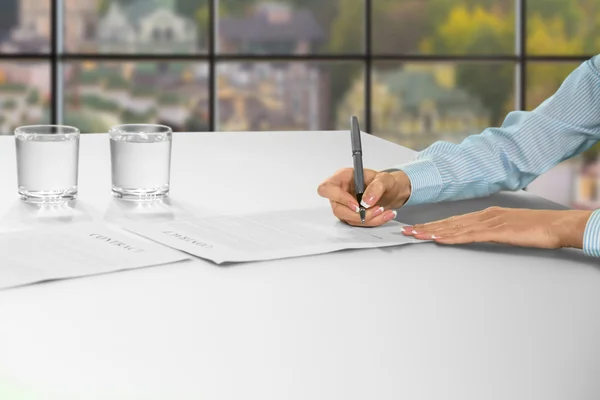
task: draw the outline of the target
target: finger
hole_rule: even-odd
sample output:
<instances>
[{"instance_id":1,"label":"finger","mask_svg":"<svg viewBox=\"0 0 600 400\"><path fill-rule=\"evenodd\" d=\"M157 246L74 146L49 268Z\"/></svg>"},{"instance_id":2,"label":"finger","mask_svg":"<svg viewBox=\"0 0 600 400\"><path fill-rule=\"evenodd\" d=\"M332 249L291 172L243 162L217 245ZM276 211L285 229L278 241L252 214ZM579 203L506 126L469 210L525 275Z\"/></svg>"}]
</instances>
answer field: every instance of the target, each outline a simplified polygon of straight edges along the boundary
<instances>
[{"instance_id":1,"label":"finger","mask_svg":"<svg viewBox=\"0 0 600 400\"><path fill-rule=\"evenodd\" d=\"M495 229L490 228L486 229L469 229L461 231L453 235L445 236L437 236L433 239L438 243L443 244L465 244L479 242L509 243L510 239L510 235L506 235L507 230L503 228Z\"/></svg>"},{"instance_id":2,"label":"finger","mask_svg":"<svg viewBox=\"0 0 600 400\"><path fill-rule=\"evenodd\" d=\"M361 205L367 209L377 204L386 191L388 189L393 187L395 183L394 178L388 173L378 173L367 187L365 190L361 203Z\"/></svg>"},{"instance_id":3,"label":"finger","mask_svg":"<svg viewBox=\"0 0 600 400\"><path fill-rule=\"evenodd\" d=\"M396 211L392 210L383 211L383 209L379 208L367 211L367 214L363 225L358 213L353 212L347 208L337 203L333 203L332 208L335 216L339 219L353 226L361 226L372 227L381 225L395 218L397 214Z\"/></svg>"},{"instance_id":4,"label":"finger","mask_svg":"<svg viewBox=\"0 0 600 400\"><path fill-rule=\"evenodd\" d=\"M423 240L427 240L436 239L442 237L450 237L458 234L462 232L469 231L475 229L483 229L472 225L464 226L455 226L424 232L426 231L417 232L412 234L415 238Z\"/></svg>"},{"instance_id":5,"label":"finger","mask_svg":"<svg viewBox=\"0 0 600 400\"><path fill-rule=\"evenodd\" d=\"M485 242L508 243L512 240L513 234L511 234L510 226L500 218L497 217L492 220L478 223L458 230L446 229L439 230L428 236L429 239L432 239L439 243L446 244L461 244L477 242Z\"/></svg>"},{"instance_id":6,"label":"finger","mask_svg":"<svg viewBox=\"0 0 600 400\"><path fill-rule=\"evenodd\" d=\"M444 219L423 224L417 224L413 226L406 226L405 228L408 232L408 234L430 234L435 231L440 229L453 227L458 228L463 228L474 223L493 220L498 216L502 214L503 210L496 207L492 207L487 209L475 212L454 216Z\"/></svg>"},{"instance_id":7,"label":"finger","mask_svg":"<svg viewBox=\"0 0 600 400\"><path fill-rule=\"evenodd\" d=\"M465 228L465 227L477 222L479 221L471 216L464 215L425 224L419 224L412 226L404 226L405 234L411 236L430 236L437 231L444 230L450 230L457 231Z\"/></svg>"},{"instance_id":8,"label":"finger","mask_svg":"<svg viewBox=\"0 0 600 400\"><path fill-rule=\"evenodd\" d=\"M499 217L496 217L489 220L472 222L464 225L461 224L448 227L443 227L435 230L418 232L413 234L415 238L428 240L455 236L464 232L471 231L476 231L474 232L493 230L503 226L504 224L503 220Z\"/></svg>"},{"instance_id":9,"label":"finger","mask_svg":"<svg viewBox=\"0 0 600 400\"><path fill-rule=\"evenodd\" d=\"M339 170L326 180L325 182L330 182L341 187L348 192L354 193L354 168L344 168ZM370 169L364 169L363 174L365 184L367 185L377 176L378 172Z\"/></svg>"},{"instance_id":10,"label":"finger","mask_svg":"<svg viewBox=\"0 0 600 400\"><path fill-rule=\"evenodd\" d=\"M386 212L386 209L382 206L377 206L367 209L366 208L365 217L365 222L373 219L377 217ZM396 213L394 213L393 219L398 214ZM357 215L360 216L360 214ZM360 220L360 218L357 219Z\"/></svg>"},{"instance_id":11,"label":"finger","mask_svg":"<svg viewBox=\"0 0 600 400\"><path fill-rule=\"evenodd\" d=\"M353 180L354 173L352 168L343 168L338 170L331 176L324 181L327 182L331 182L342 187L349 188L349 186Z\"/></svg>"},{"instance_id":12,"label":"finger","mask_svg":"<svg viewBox=\"0 0 600 400\"><path fill-rule=\"evenodd\" d=\"M392 220L397 216L397 212L394 210L387 210L382 214L375 217L369 220L365 220L364 224L360 221L345 221L349 224L354 226L369 227L374 227L382 225Z\"/></svg>"},{"instance_id":13,"label":"finger","mask_svg":"<svg viewBox=\"0 0 600 400\"><path fill-rule=\"evenodd\" d=\"M429 239L437 237L445 237L454 235L467 230L474 229L487 229L489 225L487 221L483 222L472 221L472 222L464 224L459 223L455 225L440 227L437 229L430 229L426 230L414 231L413 235L418 238L425 238Z\"/></svg>"},{"instance_id":14,"label":"finger","mask_svg":"<svg viewBox=\"0 0 600 400\"><path fill-rule=\"evenodd\" d=\"M333 202L343 205L348 208L351 212L358 213L359 209L359 206L357 201L349 192L345 190L338 184L331 181L326 181L319 185L317 192L320 196L328 199Z\"/></svg>"},{"instance_id":15,"label":"finger","mask_svg":"<svg viewBox=\"0 0 600 400\"><path fill-rule=\"evenodd\" d=\"M339 203L347 205L350 209L358 212L358 202L355 197L354 192L354 170L351 168L345 168L339 170L333 175L324 181L318 186L317 191L320 196ZM366 183L371 182L377 174L377 172L369 169L365 169L364 177Z\"/></svg>"},{"instance_id":16,"label":"finger","mask_svg":"<svg viewBox=\"0 0 600 400\"><path fill-rule=\"evenodd\" d=\"M373 226L381 225L396 216L395 212L390 210L387 215L382 215L386 213L382 207L380 207L369 210L366 211L365 220L365 224L362 224L359 214L338 203L331 202L333 213L339 219L352 225Z\"/></svg>"}]
</instances>

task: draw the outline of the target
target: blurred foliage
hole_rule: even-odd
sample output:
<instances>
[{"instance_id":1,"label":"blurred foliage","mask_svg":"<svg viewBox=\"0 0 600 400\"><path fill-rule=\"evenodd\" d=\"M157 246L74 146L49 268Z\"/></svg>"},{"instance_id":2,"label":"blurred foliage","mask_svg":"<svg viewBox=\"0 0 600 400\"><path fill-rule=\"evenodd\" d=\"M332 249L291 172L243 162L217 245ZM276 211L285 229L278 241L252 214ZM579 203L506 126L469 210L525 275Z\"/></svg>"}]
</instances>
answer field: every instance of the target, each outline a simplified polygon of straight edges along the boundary
<instances>
[{"instance_id":1,"label":"blurred foliage","mask_svg":"<svg viewBox=\"0 0 600 400\"><path fill-rule=\"evenodd\" d=\"M512 55L515 51L515 0L370 0L372 5L372 47L374 52L380 54L488 55ZM575 55L596 53L600 47L600 0L527 0L527 50L530 55ZM279 0L297 8L310 10L329 36L319 52L326 54L361 53L364 49L364 2L356 0ZM514 102L513 65L509 63L500 63L484 68L476 63L460 62L456 68L456 83L480 99L491 112L494 123L499 124ZM527 77L527 108L531 110L552 94L578 63L541 63L529 65ZM332 67L331 99L335 108L356 79L362 79L362 64L341 63ZM207 0L174 0L181 13L194 16L202 27L208 27L209 8ZM265 0L220 0L218 13L221 17L245 15ZM126 3L132 0L102 0L100 6L104 11L111 1ZM495 80L489 80L491 67Z\"/></svg>"},{"instance_id":2,"label":"blurred foliage","mask_svg":"<svg viewBox=\"0 0 600 400\"><path fill-rule=\"evenodd\" d=\"M503 12L494 12L479 6L470 7L465 4L459 4L452 7L449 11L446 19L442 21L434 33L422 39L420 45L422 53L431 54L510 54L514 47L514 16ZM456 81L458 86L462 87L474 96L478 97L491 113L492 124L500 124L505 114L505 106L513 97L513 65L504 63L492 64L486 64L486 69L475 63L464 63L457 64L456 73ZM490 76L495 76L494 80L490 82Z\"/></svg>"}]
</instances>

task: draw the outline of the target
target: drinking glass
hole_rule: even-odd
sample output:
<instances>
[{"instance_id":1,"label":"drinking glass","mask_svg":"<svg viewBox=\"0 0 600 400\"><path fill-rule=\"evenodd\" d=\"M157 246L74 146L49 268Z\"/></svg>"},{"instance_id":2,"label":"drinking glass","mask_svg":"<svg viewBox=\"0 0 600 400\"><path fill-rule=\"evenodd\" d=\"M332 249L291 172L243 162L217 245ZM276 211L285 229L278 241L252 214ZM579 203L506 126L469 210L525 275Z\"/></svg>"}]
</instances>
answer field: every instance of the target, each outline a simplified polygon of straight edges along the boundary
<instances>
[{"instance_id":1,"label":"drinking glass","mask_svg":"<svg viewBox=\"0 0 600 400\"><path fill-rule=\"evenodd\" d=\"M167 197L169 193L172 138L172 130L169 126L150 124L126 124L112 127L109 132L111 157L112 181L112 192L114 196L126 200L154 200Z\"/></svg>"},{"instance_id":2,"label":"drinking glass","mask_svg":"<svg viewBox=\"0 0 600 400\"><path fill-rule=\"evenodd\" d=\"M80 133L78 129L72 126L54 125L19 126L15 131L18 188L19 195L24 201L32 203L60 203L75 199L78 191L78 177L79 143Z\"/></svg>"}]
</instances>

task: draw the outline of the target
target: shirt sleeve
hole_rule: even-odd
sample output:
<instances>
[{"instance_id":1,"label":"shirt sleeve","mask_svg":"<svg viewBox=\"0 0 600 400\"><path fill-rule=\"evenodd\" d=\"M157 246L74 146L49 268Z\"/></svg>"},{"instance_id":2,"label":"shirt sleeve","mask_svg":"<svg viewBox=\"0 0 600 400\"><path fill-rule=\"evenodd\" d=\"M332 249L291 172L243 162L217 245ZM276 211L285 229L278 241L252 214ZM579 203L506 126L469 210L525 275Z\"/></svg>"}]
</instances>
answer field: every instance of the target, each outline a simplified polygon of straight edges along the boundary
<instances>
[{"instance_id":1,"label":"shirt sleeve","mask_svg":"<svg viewBox=\"0 0 600 400\"><path fill-rule=\"evenodd\" d=\"M411 181L412 193L406 205L411 205L486 196L501 190L518 190L526 186L536 178L562 161L572 157L592 147L600 138L600 56L596 56L582 64L568 76L556 93L533 111L516 111L508 114L501 127L485 129L481 134L470 136L461 143L437 142L421 152L412 162L394 167L405 172Z\"/></svg>"},{"instance_id":2,"label":"shirt sleeve","mask_svg":"<svg viewBox=\"0 0 600 400\"><path fill-rule=\"evenodd\" d=\"M583 248L584 253L589 256L596 257L600 257L600 210L595 210L591 215L586 224L584 233Z\"/></svg>"}]
</instances>

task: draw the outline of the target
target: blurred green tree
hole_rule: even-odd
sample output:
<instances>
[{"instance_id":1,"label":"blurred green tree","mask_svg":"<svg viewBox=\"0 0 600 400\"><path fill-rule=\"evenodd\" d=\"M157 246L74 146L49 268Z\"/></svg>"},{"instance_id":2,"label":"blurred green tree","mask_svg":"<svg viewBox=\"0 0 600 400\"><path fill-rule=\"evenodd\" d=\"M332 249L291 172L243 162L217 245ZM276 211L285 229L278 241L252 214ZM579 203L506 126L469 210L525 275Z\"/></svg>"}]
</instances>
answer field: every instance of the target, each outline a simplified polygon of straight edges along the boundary
<instances>
[{"instance_id":1,"label":"blurred green tree","mask_svg":"<svg viewBox=\"0 0 600 400\"><path fill-rule=\"evenodd\" d=\"M326 34L326 38L320 52L327 54L355 54L364 52L364 2L355 0L324 1L320 0L287 0L297 9L306 9L311 11ZM330 67L330 95L332 106L329 124L335 126L336 111L344 95L351 86L351 82L360 77L363 69L363 64L359 62L354 63L346 62L331 62Z\"/></svg>"},{"instance_id":2,"label":"blurred green tree","mask_svg":"<svg viewBox=\"0 0 600 400\"><path fill-rule=\"evenodd\" d=\"M584 10L581 6L582 0L528 0L527 5L527 13L528 23L534 17L540 17L544 20L558 18L563 21L563 29L566 34L571 37L577 35L581 23L585 18Z\"/></svg>"},{"instance_id":3,"label":"blurred green tree","mask_svg":"<svg viewBox=\"0 0 600 400\"><path fill-rule=\"evenodd\" d=\"M453 6L449 11L445 19L431 35L422 40L420 45L422 53L431 54L509 54L513 51L514 43L514 17L503 10L486 9L480 6L470 7L466 1L461 4ZM456 83L473 95L479 98L490 111L493 124L500 124L506 112L506 105L511 99L513 92L514 65L505 63L495 63L482 65L477 63L459 63L456 68ZM444 6L448 6L446 0L435 0Z\"/></svg>"},{"instance_id":4,"label":"blurred green tree","mask_svg":"<svg viewBox=\"0 0 600 400\"><path fill-rule=\"evenodd\" d=\"M551 17L543 18L540 14L535 14L529 19L528 30L528 51L533 54L583 55L584 41L579 37L569 38L567 34L564 20L558 17ZM533 109L542 102L553 94L564 80L576 67L579 63L529 63L527 69L527 109Z\"/></svg>"}]
</instances>

